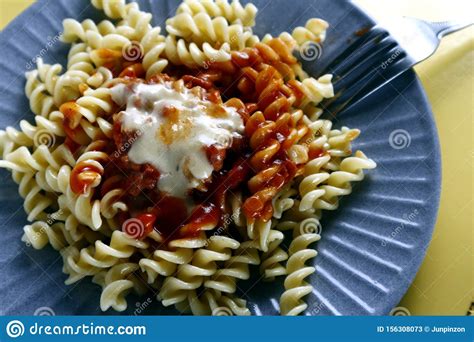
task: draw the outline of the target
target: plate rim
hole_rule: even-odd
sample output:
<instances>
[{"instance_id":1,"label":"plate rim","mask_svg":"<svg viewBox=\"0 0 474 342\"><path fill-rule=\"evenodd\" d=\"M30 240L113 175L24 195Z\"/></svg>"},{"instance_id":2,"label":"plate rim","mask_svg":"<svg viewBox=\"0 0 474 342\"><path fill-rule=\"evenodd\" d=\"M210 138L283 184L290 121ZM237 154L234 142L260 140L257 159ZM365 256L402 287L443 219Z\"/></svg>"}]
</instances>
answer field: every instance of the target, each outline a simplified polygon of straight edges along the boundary
<instances>
[{"instance_id":1,"label":"plate rim","mask_svg":"<svg viewBox=\"0 0 474 342\"><path fill-rule=\"evenodd\" d=\"M405 277L410 282L405 282L398 287L397 290L391 292L386 298L388 299L384 308L383 312L374 312L373 315L384 315L388 314L390 309L397 305L412 284L415 277L419 271L430 244L438 217L441 196L442 176L442 164L441 151L438 131L430 102L421 82L413 67L402 74L413 78L413 83L422 106L426 108L429 118L427 126L430 131L426 133L432 140L434 151L432 160L435 171L433 175L433 179L435 187L434 192L435 198L429 206L426 206L431 209L431 215L426 217L428 220L424 223L425 228L422 235L423 239L426 243L423 253L416 254L414 258L415 267L403 270ZM24 10L11 21L0 33L0 46L8 44L9 40L14 38L14 33L21 29L24 25L25 19L41 9L48 1L46 0L39 0ZM361 6L356 4L352 1L348 1L347 5L371 22L376 23L375 19L368 14Z\"/></svg>"}]
</instances>

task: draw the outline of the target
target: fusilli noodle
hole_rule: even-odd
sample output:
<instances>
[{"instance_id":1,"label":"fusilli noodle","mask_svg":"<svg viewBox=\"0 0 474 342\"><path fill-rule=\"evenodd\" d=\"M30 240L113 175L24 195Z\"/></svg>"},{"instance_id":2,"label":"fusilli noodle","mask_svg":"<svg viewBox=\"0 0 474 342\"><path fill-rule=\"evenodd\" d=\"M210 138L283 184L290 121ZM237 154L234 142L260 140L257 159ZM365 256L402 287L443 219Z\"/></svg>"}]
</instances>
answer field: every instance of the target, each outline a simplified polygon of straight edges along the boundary
<instances>
[{"instance_id":1,"label":"fusilli noodle","mask_svg":"<svg viewBox=\"0 0 474 342\"><path fill-rule=\"evenodd\" d=\"M102 287L100 306L102 310L124 311L127 307L126 296L130 291L140 295L150 291L165 305L197 315L250 315L246 300L237 296L239 283L250 279L254 269L266 281L285 280L279 307L282 315L299 315L307 308L304 298L314 290L307 278L317 270L310 263L317 253L313 245L322 235L320 221L323 210L337 210L340 196L350 195L354 182L362 181L365 171L377 165L360 151L353 153L351 144L362 132L347 127L333 128L332 122L321 118L320 102L334 96L331 75L314 78L307 75L298 59L308 44L321 44L325 39L328 22L314 18L286 33L257 37L251 28L256 24L257 8L251 3L243 5L237 0L184 0L177 8L176 14L166 21L166 32L152 25L152 14L140 10L138 4L121 0L91 0L92 5L109 18L96 24L91 18L80 22L72 17L63 21L62 41L71 45L65 65L49 64L38 58L37 68L26 73L25 93L35 120L19 122L19 128L7 127L0 131L0 167L11 171L13 181L17 183L29 224L23 228L22 241L36 249L50 245L61 254L68 285L89 276Z\"/></svg>"}]
</instances>

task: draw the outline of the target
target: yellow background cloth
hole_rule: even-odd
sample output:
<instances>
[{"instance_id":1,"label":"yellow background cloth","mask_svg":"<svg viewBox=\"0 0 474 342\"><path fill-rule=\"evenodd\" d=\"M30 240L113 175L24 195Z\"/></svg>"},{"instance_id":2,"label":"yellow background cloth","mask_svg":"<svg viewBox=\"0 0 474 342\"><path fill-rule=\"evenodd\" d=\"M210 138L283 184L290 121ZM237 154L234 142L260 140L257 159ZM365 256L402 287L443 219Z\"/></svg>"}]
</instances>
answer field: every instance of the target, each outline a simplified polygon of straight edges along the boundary
<instances>
[{"instance_id":1,"label":"yellow background cloth","mask_svg":"<svg viewBox=\"0 0 474 342\"><path fill-rule=\"evenodd\" d=\"M474 148L473 139L474 49L474 26L444 38L436 54L415 68L430 99L439 133L442 155L442 190L439 214L432 241L422 266L414 282L400 304L409 310L412 315L465 315L474 298L473 205L473 166ZM373 14L407 15L433 21L439 21L459 19L474 12L473 0L357 0L358 4ZM12 19L33 2L32 0L0 0L0 28L5 27Z\"/></svg>"}]
</instances>

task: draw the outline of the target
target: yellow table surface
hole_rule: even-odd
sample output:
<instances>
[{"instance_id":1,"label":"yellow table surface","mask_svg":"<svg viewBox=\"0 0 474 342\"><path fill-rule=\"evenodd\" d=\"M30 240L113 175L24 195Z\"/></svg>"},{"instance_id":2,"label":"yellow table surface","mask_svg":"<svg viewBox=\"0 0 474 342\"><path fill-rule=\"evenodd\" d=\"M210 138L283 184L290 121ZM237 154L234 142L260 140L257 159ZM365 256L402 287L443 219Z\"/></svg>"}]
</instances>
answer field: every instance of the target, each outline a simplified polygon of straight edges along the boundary
<instances>
[{"instance_id":1,"label":"yellow table surface","mask_svg":"<svg viewBox=\"0 0 474 342\"><path fill-rule=\"evenodd\" d=\"M432 241L422 266L414 282L400 304L414 315L465 315L474 297L473 215L473 168L474 146L472 139L473 133L474 57L474 26L445 38L436 54L415 68L423 84L431 103L439 133L442 153L442 189L439 215ZM424 19L435 21L458 19L465 15L473 12L472 0L357 0L360 5L375 15L384 14L413 16ZM0 0L0 28L4 27L12 19L33 2L32 0Z\"/></svg>"}]
</instances>

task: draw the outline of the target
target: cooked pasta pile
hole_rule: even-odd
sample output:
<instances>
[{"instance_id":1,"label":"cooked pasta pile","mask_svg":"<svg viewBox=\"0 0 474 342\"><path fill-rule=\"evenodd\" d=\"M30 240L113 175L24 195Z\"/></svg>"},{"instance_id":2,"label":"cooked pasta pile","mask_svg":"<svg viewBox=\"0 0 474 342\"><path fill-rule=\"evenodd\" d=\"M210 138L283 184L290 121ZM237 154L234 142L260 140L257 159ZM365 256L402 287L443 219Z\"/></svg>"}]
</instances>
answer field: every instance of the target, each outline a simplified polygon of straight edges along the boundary
<instances>
[{"instance_id":1,"label":"cooked pasta pile","mask_svg":"<svg viewBox=\"0 0 474 342\"><path fill-rule=\"evenodd\" d=\"M38 59L36 70L27 72L25 91L35 118L34 123L22 120L19 131L11 126L0 132L0 167L11 169L13 180L18 184L30 224L24 227L23 241L37 249L50 245L62 254L67 285L89 276L102 287L101 309L122 311L127 308L126 295L132 291L141 295L150 291L165 305L198 315L219 314L219 310L238 315L250 315L238 283L249 279L251 271L259 272L263 281L283 280L285 289L279 302L282 315L299 315L308 307L303 298L314 290L306 280L315 270L310 261L317 255L314 244L320 239L322 210L337 210L339 198L352 193L351 183L364 179L364 170L377 166L360 151L352 152L351 143L361 133L356 129L332 129L332 122L320 118L322 110L317 106L323 99L333 97L330 74L317 79L307 76L295 55L308 44L322 44L328 24L321 19L313 19L289 33L259 37L253 33L257 12L255 5L241 5L238 0L185 0L177 9L175 16L166 21L166 34L151 25L152 15L141 11L136 3L125 4L125 0L92 0L92 4L110 19L99 22L65 19L62 40L71 44L66 71L59 64L49 65Z\"/></svg>"}]
</instances>

